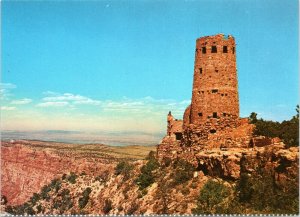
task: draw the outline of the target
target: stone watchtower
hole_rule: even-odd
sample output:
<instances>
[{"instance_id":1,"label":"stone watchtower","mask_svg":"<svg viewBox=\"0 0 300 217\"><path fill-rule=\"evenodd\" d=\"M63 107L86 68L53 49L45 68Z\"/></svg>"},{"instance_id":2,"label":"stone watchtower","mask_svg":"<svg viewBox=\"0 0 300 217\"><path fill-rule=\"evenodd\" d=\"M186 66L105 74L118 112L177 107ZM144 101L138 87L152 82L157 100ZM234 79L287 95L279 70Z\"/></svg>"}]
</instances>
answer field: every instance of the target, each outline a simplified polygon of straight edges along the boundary
<instances>
[{"instance_id":1,"label":"stone watchtower","mask_svg":"<svg viewBox=\"0 0 300 217\"><path fill-rule=\"evenodd\" d=\"M222 33L217 35L202 37L196 40L196 47L194 69L193 85L191 105L185 110L183 128L193 125L195 127L203 128L210 133L214 133L219 129L223 129L227 127L235 127L239 118L239 103L238 90L237 73L235 47L235 39L231 36L224 36Z\"/></svg>"},{"instance_id":2,"label":"stone watchtower","mask_svg":"<svg viewBox=\"0 0 300 217\"><path fill-rule=\"evenodd\" d=\"M202 149L243 148L249 147L253 132L254 126L248 122L248 118L239 118L239 106L238 85L236 59L236 46L234 37L221 34L216 35L201 37L196 40L195 60L194 67L193 84L191 104L186 109L183 117L183 121L175 119L170 112L167 117L168 125L167 134L162 141L157 150L158 156L162 158L167 156L175 158L179 153L183 156L195 153Z\"/></svg>"}]
</instances>

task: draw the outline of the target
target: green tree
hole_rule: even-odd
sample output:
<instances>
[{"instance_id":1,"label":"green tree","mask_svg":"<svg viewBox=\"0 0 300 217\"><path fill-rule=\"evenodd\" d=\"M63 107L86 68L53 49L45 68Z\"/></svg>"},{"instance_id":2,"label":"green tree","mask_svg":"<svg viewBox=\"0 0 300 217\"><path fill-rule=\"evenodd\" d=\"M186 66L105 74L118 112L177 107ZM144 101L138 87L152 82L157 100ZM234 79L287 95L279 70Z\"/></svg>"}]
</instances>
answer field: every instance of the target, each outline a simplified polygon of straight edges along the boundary
<instances>
[{"instance_id":1,"label":"green tree","mask_svg":"<svg viewBox=\"0 0 300 217\"><path fill-rule=\"evenodd\" d=\"M222 183L218 181L214 181L210 179L211 180L208 180L200 191L199 198L198 196L197 202L197 206L193 211L194 214L220 214L224 213L224 208L221 207L225 204L222 204L225 200L230 194L230 189L227 187Z\"/></svg>"},{"instance_id":2,"label":"green tree","mask_svg":"<svg viewBox=\"0 0 300 217\"><path fill-rule=\"evenodd\" d=\"M253 112L252 112L249 117L251 123L255 124L257 121L257 113Z\"/></svg>"},{"instance_id":3,"label":"green tree","mask_svg":"<svg viewBox=\"0 0 300 217\"><path fill-rule=\"evenodd\" d=\"M133 165L131 164L127 161L122 161L118 163L115 169L115 175L119 175L121 174L123 175L125 180L127 180L130 176L131 172L133 168Z\"/></svg>"},{"instance_id":4,"label":"green tree","mask_svg":"<svg viewBox=\"0 0 300 217\"><path fill-rule=\"evenodd\" d=\"M154 183L155 179L153 172L154 171L159 168L159 163L152 152L151 151L146 159L148 160L146 164L141 168L141 173L138 177L136 181L136 182L140 189L141 190L145 189L153 183Z\"/></svg>"},{"instance_id":5,"label":"green tree","mask_svg":"<svg viewBox=\"0 0 300 217\"><path fill-rule=\"evenodd\" d=\"M249 115L250 123L255 124L255 129L254 134L268 137L272 138L273 137L278 137L283 140L283 142L288 146L286 147L297 146L299 145L299 105L296 105L296 112L298 113L289 120L285 120L281 123L277 122L264 120L261 118L262 119L257 119L257 114L253 112Z\"/></svg>"},{"instance_id":6,"label":"green tree","mask_svg":"<svg viewBox=\"0 0 300 217\"><path fill-rule=\"evenodd\" d=\"M173 175L174 180L174 184L181 184L186 182L192 178L193 177L193 173L195 169L192 164L182 159L181 159L177 161L176 161L174 165L175 171Z\"/></svg>"}]
</instances>

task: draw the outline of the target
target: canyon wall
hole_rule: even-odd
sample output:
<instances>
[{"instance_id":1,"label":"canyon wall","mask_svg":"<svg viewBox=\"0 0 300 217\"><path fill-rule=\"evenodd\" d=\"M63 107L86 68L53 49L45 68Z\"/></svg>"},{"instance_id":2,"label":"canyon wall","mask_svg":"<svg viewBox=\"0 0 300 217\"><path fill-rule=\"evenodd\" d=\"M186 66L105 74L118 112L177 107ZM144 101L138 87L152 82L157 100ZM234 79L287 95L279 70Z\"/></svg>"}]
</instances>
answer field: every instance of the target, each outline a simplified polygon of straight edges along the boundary
<instances>
[{"instance_id":1,"label":"canyon wall","mask_svg":"<svg viewBox=\"0 0 300 217\"><path fill-rule=\"evenodd\" d=\"M2 142L1 149L1 194L7 197L8 203L9 204L13 205L22 204L31 197L33 193L38 192L45 185L50 183L55 177L60 177L65 173L75 172L79 174L83 172L95 176L109 170L113 170L115 163L115 159L109 156L99 156L83 152L61 147L60 149L56 148L42 148L38 146L33 146L25 142L21 142L12 144L7 142Z\"/></svg>"}]
</instances>

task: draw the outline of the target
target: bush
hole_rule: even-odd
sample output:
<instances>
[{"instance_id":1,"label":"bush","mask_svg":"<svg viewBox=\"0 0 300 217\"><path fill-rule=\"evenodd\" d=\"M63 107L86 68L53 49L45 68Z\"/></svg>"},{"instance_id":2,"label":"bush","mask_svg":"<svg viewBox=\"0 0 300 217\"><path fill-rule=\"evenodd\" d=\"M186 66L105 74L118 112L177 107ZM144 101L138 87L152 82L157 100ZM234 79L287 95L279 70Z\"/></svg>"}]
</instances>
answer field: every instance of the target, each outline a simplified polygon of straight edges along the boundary
<instances>
[{"instance_id":1,"label":"bush","mask_svg":"<svg viewBox=\"0 0 300 217\"><path fill-rule=\"evenodd\" d=\"M68 177L67 179L71 184L75 184L76 183L77 175L72 172L71 173Z\"/></svg>"},{"instance_id":2,"label":"bush","mask_svg":"<svg viewBox=\"0 0 300 217\"><path fill-rule=\"evenodd\" d=\"M69 196L70 192L70 190L68 189L64 189L61 191L61 195L64 199L64 197Z\"/></svg>"},{"instance_id":3,"label":"bush","mask_svg":"<svg viewBox=\"0 0 300 217\"><path fill-rule=\"evenodd\" d=\"M43 208L42 207L40 203L36 208L37 208L37 213L41 213Z\"/></svg>"},{"instance_id":4,"label":"bush","mask_svg":"<svg viewBox=\"0 0 300 217\"><path fill-rule=\"evenodd\" d=\"M181 189L183 190L181 191L183 195L188 195L190 192L189 188L185 187Z\"/></svg>"},{"instance_id":5,"label":"bush","mask_svg":"<svg viewBox=\"0 0 300 217\"><path fill-rule=\"evenodd\" d=\"M174 182L177 186L177 184L182 184L186 182L192 178L193 177L193 173L195 169L191 164L186 161L182 159L178 160L180 161L175 162L174 166L175 168L175 172L173 175Z\"/></svg>"},{"instance_id":6,"label":"bush","mask_svg":"<svg viewBox=\"0 0 300 217\"><path fill-rule=\"evenodd\" d=\"M48 199L50 199L50 195L49 197L48 192L52 191L51 190L50 186L46 185L42 188L41 194L40 194L42 199L50 200Z\"/></svg>"},{"instance_id":7,"label":"bush","mask_svg":"<svg viewBox=\"0 0 300 217\"><path fill-rule=\"evenodd\" d=\"M83 192L83 195L80 199L79 197L79 201L78 201L80 209L83 209L87 204L89 200L89 196L91 192L92 191L90 187L86 188Z\"/></svg>"},{"instance_id":8,"label":"bush","mask_svg":"<svg viewBox=\"0 0 300 217\"><path fill-rule=\"evenodd\" d=\"M40 200L40 195L36 193L35 192L31 198L30 197L30 201L33 205L37 204L35 203Z\"/></svg>"},{"instance_id":9,"label":"bush","mask_svg":"<svg viewBox=\"0 0 300 217\"><path fill-rule=\"evenodd\" d=\"M103 210L104 214L108 214L110 211L111 209L112 211L112 204L111 200L107 199L104 201L104 203Z\"/></svg>"},{"instance_id":10,"label":"bush","mask_svg":"<svg viewBox=\"0 0 300 217\"><path fill-rule=\"evenodd\" d=\"M220 182L217 182L212 180L208 180L200 191L199 198L198 196L197 202L197 206L193 211L194 214L220 214L224 213L222 206L223 206L222 202L229 196L230 192L229 188Z\"/></svg>"},{"instance_id":11,"label":"bush","mask_svg":"<svg viewBox=\"0 0 300 217\"><path fill-rule=\"evenodd\" d=\"M153 152L151 151L146 159L148 160L146 164L141 168L141 173L137 179L136 182L140 189L141 190L145 189L153 183L154 183L155 179L153 173L153 171L159 168L159 164L155 157Z\"/></svg>"},{"instance_id":12,"label":"bush","mask_svg":"<svg viewBox=\"0 0 300 217\"><path fill-rule=\"evenodd\" d=\"M288 181L282 186L277 185L275 179L274 171L268 169L258 168L254 174L250 177L246 174L242 173L239 181L236 188L238 201L247 206L255 210L265 213L275 213L294 214L298 214L299 206L299 186L298 177L289 177Z\"/></svg>"},{"instance_id":13,"label":"bush","mask_svg":"<svg viewBox=\"0 0 300 217\"><path fill-rule=\"evenodd\" d=\"M278 137L283 140L287 147L296 146L300 145L299 144L299 105L297 105L296 110L297 114L290 119L291 120L280 122L282 123L271 121L267 121L262 119L257 119L257 114L253 112L250 114L249 118L250 122L256 126L254 133L256 135L260 135L268 137Z\"/></svg>"},{"instance_id":14,"label":"bush","mask_svg":"<svg viewBox=\"0 0 300 217\"><path fill-rule=\"evenodd\" d=\"M7 199L5 195L1 195L1 205L3 205L7 204Z\"/></svg>"},{"instance_id":15,"label":"bush","mask_svg":"<svg viewBox=\"0 0 300 217\"><path fill-rule=\"evenodd\" d=\"M62 176L62 180L65 180L67 176L68 175L64 174Z\"/></svg>"},{"instance_id":16,"label":"bush","mask_svg":"<svg viewBox=\"0 0 300 217\"><path fill-rule=\"evenodd\" d=\"M138 209L139 207L137 203L133 203L133 205L132 203L129 209L128 208L126 215L131 215L135 213Z\"/></svg>"},{"instance_id":17,"label":"bush","mask_svg":"<svg viewBox=\"0 0 300 217\"><path fill-rule=\"evenodd\" d=\"M126 161L122 161L118 163L115 169L115 175L119 175L122 174L126 180L130 177L131 170L133 169L133 165L132 165Z\"/></svg>"}]
</instances>

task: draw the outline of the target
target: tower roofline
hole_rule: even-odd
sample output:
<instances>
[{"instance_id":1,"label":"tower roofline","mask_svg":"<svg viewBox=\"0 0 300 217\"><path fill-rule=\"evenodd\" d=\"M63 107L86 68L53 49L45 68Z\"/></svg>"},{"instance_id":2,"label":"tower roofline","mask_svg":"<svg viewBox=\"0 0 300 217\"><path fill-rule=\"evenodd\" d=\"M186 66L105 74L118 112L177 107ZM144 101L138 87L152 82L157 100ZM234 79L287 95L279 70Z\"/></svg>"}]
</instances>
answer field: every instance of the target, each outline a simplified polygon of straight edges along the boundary
<instances>
[{"instance_id":1,"label":"tower roofline","mask_svg":"<svg viewBox=\"0 0 300 217\"><path fill-rule=\"evenodd\" d=\"M218 38L221 37L225 39L230 39L230 38L234 39L235 38L231 35L230 34L226 35L223 33L218 33L218 34L206 36L200 37L196 39L196 41L210 39Z\"/></svg>"}]
</instances>

